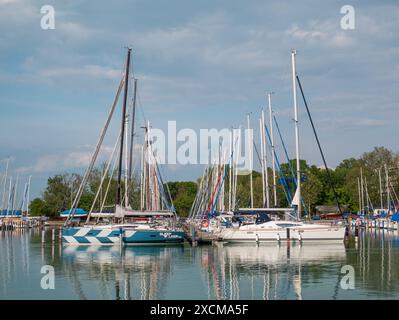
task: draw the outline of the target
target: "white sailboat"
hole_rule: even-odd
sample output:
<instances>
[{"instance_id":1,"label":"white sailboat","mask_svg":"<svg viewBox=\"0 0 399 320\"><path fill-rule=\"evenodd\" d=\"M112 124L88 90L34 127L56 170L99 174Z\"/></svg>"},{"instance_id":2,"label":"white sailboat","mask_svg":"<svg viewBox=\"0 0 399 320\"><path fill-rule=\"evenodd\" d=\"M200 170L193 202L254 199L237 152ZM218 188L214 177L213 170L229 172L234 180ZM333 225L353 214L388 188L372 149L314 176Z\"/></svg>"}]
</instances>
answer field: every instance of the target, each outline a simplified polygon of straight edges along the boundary
<instances>
[{"instance_id":1,"label":"white sailboat","mask_svg":"<svg viewBox=\"0 0 399 320\"><path fill-rule=\"evenodd\" d=\"M297 188L291 204L291 208L258 208L240 209L241 211L245 210L258 212L255 223L241 225L234 227L220 229L217 233L218 239L227 242L248 242L279 241L284 240L313 241L336 241L343 242L345 235L345 227L336 225L316 224L300 221L301 213L301 176L300 167L299 144L298 110L296 88L296 73L295 58L296 52L294 49L291 54L292 62L292 82L293 90L295 133L296 156L297 172ZM291 218L295 214L295 219L291 220L271 220L267 213L274 211L286 212Z\"/></svg>"}]
</instances>

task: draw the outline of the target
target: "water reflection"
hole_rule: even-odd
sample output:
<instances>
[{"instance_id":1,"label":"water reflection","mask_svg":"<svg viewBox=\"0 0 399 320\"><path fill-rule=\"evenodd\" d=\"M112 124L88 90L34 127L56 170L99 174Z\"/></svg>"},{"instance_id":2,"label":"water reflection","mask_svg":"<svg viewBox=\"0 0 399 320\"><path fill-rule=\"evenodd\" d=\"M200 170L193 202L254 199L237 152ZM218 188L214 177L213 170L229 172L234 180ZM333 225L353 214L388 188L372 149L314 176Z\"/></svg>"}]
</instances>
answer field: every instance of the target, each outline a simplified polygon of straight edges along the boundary
<instances>
[{"instance_id":1,"label":"water reflection","mask_svg":"<svg viewBox=\"0 0 399 320\"><path fill-rule=\"evenodd\" d=\"M51 242L51 231L47 230L45 246L41 242L41 231L37 229L0 233L0 299L188 299L192 298L209 299L331 299L399 298L399 283L399 241L396 232L361 231L357 242L353 236L344 244L303 245L291 244L258 245L254 244L238 245L218 243L211 245L192 248L188 245L131 247L62 246L57 237L55 242ZM40 268L45 264L54 266L56 277L56 290L40 290L41 277ZM343 290L339 284L342 278L341 269L343 265L352 265L355 270L355 290Z\"/></svg>"},{"instance_id":2,"label":"water reflection","mask_svg":"<svg viewBox=\"0 0 399 320\"><path fill-rule=\"evenodd\" d=\"M290 293L294 293L296 299L302 299L302 276L311 273L315 276L325 268L328 273L330 261L336 265L344 264L346 257L346 250L344 244L334 244L305 246L295 245L269 245L265 246L251 245L225 245L217 243L214 247L202 247L201 263L208 286L208 299L241 299L240 292L245 291L245 299L283 299L288 297Z\"/></svg>"},{"instance_id":3,"label":"water reflection","mask_svg":"<svg viewBox=\"0 0 399 320\"><path fill-rule=\"evenodd\" d=\"M63 248L63 268L68 275L76 284L76 290L81 299L87 298L82 291L78 275L98 282L98 291L102 293L102 298L105 299L113 298L118 299L159 299L162 295L162 291L169 277L173 271L173 261L172 257L177 256L182 252L183 246L169 247L131 247L107 246L103 247L97 246L68 246ZM112 298L112 291L114 291L114 295Z\"/></svg>"}]
</instances>

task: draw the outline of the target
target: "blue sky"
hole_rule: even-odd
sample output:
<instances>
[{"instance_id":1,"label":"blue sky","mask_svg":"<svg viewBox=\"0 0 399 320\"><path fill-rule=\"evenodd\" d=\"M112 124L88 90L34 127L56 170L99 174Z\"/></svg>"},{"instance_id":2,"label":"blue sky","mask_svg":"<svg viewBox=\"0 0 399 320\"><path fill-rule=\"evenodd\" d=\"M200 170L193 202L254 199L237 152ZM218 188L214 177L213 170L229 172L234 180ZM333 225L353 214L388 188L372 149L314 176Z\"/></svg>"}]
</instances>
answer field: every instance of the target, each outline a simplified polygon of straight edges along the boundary
<instances>
[{"instance_id":1,"label":"blue sky","mask_svg":"<svg viewBox=\"0 0 399 320\"><path fill-rule=\"evenodd\" d=\"M122 74L127 45L133 46L134 74L139 80L140 106L154 127L165 128L168 120L176 120L178 128L223 128L245 124L245 114L252 111L255 116L266 103L266 93L274 90L273 102L289 151L294 154L293 118L290 73L290 52L293 47L298 50L297 67L330 166L336 166L342 159L355 156L382 145L396 151L398 147L396 129L399 112L398 104L399 6L395 1L305 1L184 1L180 0L158 1L46 1L0 0L0 159L12 157L11 167L13 175L19 174L22 180L32 174L33 196L39 195L49 175L69 171L81 171L86 166ZM301 155L310 163L320 165L321 161L303 108L300 109ZM201 174L200 166L166 166L164 170L168 180L193 180ZM41 30L40 25L40 7L48 3L56 8L55 30ZM355 9L355 30L342 30L340 7L350 3ZM4 160L0 165L0 171L4 172ZM112 145L111 137L106 143Z\"/></svg>"}]
</instances>

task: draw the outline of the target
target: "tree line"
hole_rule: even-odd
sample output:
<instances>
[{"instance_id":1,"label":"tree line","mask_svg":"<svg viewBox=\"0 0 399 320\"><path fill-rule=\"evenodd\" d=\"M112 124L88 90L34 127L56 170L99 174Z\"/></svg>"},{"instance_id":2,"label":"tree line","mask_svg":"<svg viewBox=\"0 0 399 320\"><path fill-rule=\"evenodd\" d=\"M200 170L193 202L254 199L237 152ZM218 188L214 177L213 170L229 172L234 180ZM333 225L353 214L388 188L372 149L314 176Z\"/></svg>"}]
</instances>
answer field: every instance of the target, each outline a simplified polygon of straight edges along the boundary
<instances>
[{"instance_id":1,"label":"tree line","mask_svg":"<svg viewBox=\"0 0 399 320\"><path fill-rule=\"evenodd\" d=\"M351 158L343 160L337 167L329 169L331 181L325 169L309 164L304 160L300 161L302 177L302 186L301 190L305 212L315 214L317 205L337 205L330 183L334 185L340 204L344 206L348 212L355 212L359 210L359 196L358 179L362 171L364 185L367 189L367 196L371 204L378 208L383 198L383 205L386 205L387 183L387 175L392 199L397 202L396 196L399 192L399 154L383 147L375 147L372 151L364 153L358 158ZM41 196L32 200L30 204L30 211L32 215L44 215L52 217L57 216L59 212L70 208L82 179L82 175L75 173L62 173L48 178L47 185ZM196 195L199 179L195 181L180 181L168 182L168 186L177 214L181 216L187 216ZM86 187L82 194L78 207L89 210L92 205L104 171L105 164L93 171ZM103 186L104 190L100 190L97 208L101 202L110 207L114 205L117 183L116 179L108 175L105 179ZM237 185L237 207L245 207L249 205L250 194L249 175L239 175ZM295 195L295 187L291 172L296 172L296 161L292 160L288 163L284 163L280 166L291 196ZM263 207L261 173L253 170L254 207ZM139 176L134 176L130 185L132 189L129 193L129 201L133 208L138 208L140 199L140 181ZM283 207L289 206L281 177L278 177L276 186L277 192L277 207ZM273 185L272 169L268 169L269 186L271 190ZM225 199L227 208L228 176L225 185ZM104 198L105 188L109 183L108 197ZM380 194L380 181L382 181L383 195ZM270 199L273 195L271 191Z\"/></svg>"}]
</instances>

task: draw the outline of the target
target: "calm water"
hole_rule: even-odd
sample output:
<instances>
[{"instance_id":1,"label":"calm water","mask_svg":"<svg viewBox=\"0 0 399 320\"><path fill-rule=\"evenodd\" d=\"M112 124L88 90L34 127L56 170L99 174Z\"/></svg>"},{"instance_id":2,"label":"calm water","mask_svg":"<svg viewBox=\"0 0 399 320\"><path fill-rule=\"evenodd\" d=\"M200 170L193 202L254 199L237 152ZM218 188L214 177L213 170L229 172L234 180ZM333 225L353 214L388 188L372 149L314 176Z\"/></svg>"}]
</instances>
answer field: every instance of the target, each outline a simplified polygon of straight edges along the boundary
<instances>
[{"instance_id":1,"label":"calm water","mask_svg":"<svg viewBox=\"0 0 399 320\"><path fill-rule=\"evenodd\" d=\"M125 247L121 251L119 247L62 247L57 239L55 245L50 245L50 230L46 235L48 240L44 248L41 244L40 230L31 230L0 233L0 299L372 299L399 299L399 239L396 232L362 232L357 245L353 237L344 244L315 245L305 244L301 246L293 244L289 246L272 244L258 246L254 244L240 245L222 245L191 247L187 244L169 247L160 246L148 247ZM40 282L42 277L41 271L42 265L53 265L55 272L55 290L41 290ZM345 290L341 288L340 283L342 277L341 268L345 265L352 265L355 271L355 290Z\"/></svg>"}]
</instances>

